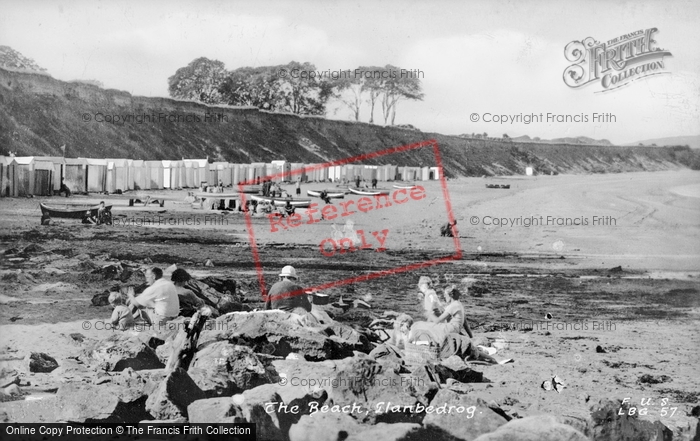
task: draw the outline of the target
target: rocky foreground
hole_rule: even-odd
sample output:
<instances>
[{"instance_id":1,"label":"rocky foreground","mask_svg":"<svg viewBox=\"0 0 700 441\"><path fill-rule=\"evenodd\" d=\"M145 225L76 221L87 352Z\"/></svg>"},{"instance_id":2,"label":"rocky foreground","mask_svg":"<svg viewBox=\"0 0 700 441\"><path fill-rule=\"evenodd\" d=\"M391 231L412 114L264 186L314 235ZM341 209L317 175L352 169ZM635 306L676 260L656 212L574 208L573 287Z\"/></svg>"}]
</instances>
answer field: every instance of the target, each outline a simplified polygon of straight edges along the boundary
<instances>
[{"instance_id":1,"label":"rocky foreground","mask_svg":"<svg viewBox=\"0 0 700 441\"><path fill-rule=\"evenodd\" d=\"M619 399L590 403L590 415L583 417L540 415L514 419L496 403L482 374L455 357L436 363L408 365L398 357L373 360L367 354L372 347L370 331L356 329L334 321L309 326L302 316L279 311L231 312L206 323L191 362L186 368L166 369L177 333L185 333L185 317L173 322L166 329L119 332L100 340L85 339L81 333L70 334L80 349L79 356L58 362L46 353L30 353L23 362L25 372L2 376L5 391L31 382L34 390L55 391L55 396L41 400L5 402L3 421L132 422L147 420L200 423L223 422L255 422L259 440L333 440L342 439L421 440L671 440L674 433L661 423L639 420ZM693 433L684 434L690 440Z\"/></svg>"}]
</instances>

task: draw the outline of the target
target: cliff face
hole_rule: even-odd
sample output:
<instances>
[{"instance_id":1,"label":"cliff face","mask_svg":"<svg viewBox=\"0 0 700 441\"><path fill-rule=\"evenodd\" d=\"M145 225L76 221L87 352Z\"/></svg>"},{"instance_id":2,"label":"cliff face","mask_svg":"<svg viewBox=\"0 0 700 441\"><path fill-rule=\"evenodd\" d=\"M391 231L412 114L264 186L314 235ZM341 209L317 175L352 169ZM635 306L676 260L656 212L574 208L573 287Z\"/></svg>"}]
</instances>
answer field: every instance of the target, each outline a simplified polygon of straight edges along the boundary
<instances>
[{"instance_id":1,"label":"cliff face","mask_svg":"<svg viewBox=\"0 0 700 441\"><path fill-rule=\"evenodd\" d=\"M60 146L66 145L66 157L121 158L152 160L208 157L212 159L237 163L266 162L285 159L291 162L320 163L430 139L437 140L447 176L465 176L501 174L523 174L526 166L533 166L537 172L581 173L656 170L682 167L671 148L635 147L525 143L461 138L398 128L266 112L253 108L214 107L162 98L135 97L126 92L101 88L83 83L66 83L41 74L14 72L0 69L0 153L15 152L19 156L61 156ZM386 156L366 163L418 166L433 166L435 161L431 149L419 149L406 154Z\"/></svg>"}]
</instances>

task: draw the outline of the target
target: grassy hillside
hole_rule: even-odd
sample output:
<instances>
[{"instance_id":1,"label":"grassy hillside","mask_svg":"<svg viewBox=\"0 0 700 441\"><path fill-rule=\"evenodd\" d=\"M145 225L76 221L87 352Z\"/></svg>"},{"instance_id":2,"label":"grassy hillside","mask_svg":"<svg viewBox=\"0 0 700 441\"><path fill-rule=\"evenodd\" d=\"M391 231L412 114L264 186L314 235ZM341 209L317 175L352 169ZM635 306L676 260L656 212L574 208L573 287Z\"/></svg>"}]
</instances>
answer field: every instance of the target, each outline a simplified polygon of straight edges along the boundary
<instances>
[{"instance_id":1,"label":"grassy hillside","mask_svg":"<svg viewBox=\"0 0 700 441\"><path fill-rule=\"evenodd\" d=\"M15 152L18 156L37 155L61 156L60 146L67 145L66 156L126 158L150 160L209 157L213 160L246 163L286 159L292 162L318 163L430 139L437 139L447 176L510 174L523 174L526 166L533 166L537 172L583 173L658 170L682 167L677 150L670 148L600 146L593 145L520 143L497 140L467 139L392 127L385 127L359 123L263 112L256 109L215 107L163 98L134 97L123 91L105 90L91 84L62 82L41 74L13 72L0 69L0 153ZM378 158L374 164L387 163L416 166L435 166L431 149L421 149L407 154ZM149 115L153 120L106 122L111 116L130 117Z\"/></svg>"}]
</instances>

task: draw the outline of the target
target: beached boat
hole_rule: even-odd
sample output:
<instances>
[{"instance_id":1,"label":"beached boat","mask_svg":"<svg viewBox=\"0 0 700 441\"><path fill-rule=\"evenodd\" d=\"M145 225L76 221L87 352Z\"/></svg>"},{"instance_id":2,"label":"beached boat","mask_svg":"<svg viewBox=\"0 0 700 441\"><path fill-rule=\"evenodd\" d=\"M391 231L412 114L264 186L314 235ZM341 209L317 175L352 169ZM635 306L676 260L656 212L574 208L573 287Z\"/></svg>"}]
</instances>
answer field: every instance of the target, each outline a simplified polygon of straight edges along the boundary
<instances>
[{"instance_id":1,"label":"beached boat","mask_svg":"<svg viewBox=\"0 0 700 441\"><path fill-rule=\"evenodd\" d=\"M334 199L335 198L343 198L345 197L345 193L344 191L332 190L325 190L327 193L328 198ZM307 195L313 197L321 197L321 194L322 190L307 190Z\"/></svg>"},{"instance_id":2,"label":"beached boat","mask_svg":"<svg viewBox=\"0 0 700 441\"><path fill-rule=\"evenodd\" d=\"M276 206L285 206L289 202L292 206L296 207L305 208L310 206L311 200L309 199L280 198L276 198L264 196L256 195L251 195L251 199L260 202L266 202L274 204Z\"/></svg>"},{"instance_id":3,"label":"beached boat","mask_svg":"<svg viewBox=\"0 0 700 441\"><path fill-rule=\"evenodd\" d=\"M417 184L394 184L393 186L394 188L403 189L411 189L415 187L416 187Z\"/></svg>"},{"instance_id":4,"label":"beached boat","mask_svg":"<svg viewBox=\"0 0 700 441\"><path fill-rule=\"evenodd\" d=\"M46 217L57 218L82 219L85 217L87 211L90 211L91 216L96 217L99 209L99 205L77 205L73 204L60 206L54 206L40 203L40 207L42 212L42 216ZM112 205L105 205L105 212L111 212Z\"/></svg>"},{"instance_id":5,"label":"beached boat","mask_svg":"<svg viewBox=\"0 0 700 441\"><path fill-rule=\"evenodd\" d=\"M509 189L511 185L507 184L486 184L486 188L501 189Z\"/></svg>"},{"instance_id":6,"label":"beached boat","mask_svg":"<svg viewBox=\"0 0 700 441\"><path fill-rule=\"evenodd\" d=\"M252 194L257 194L261 192L262 190L262 186L260 185L244 185L242 191L243 193ZM237 190L241 187L238 186L234 186Z\"/></svg>"},{"instance_id":7,"label":"beached boat","mask_svg":"<svg viewBox=\"0 0 700 441\"><path fill-rule=\"evenodd\" d=\"M353 193L359 195L369 196L384 195L389 195L390 191L389 190L381 189L364 189L352 187L348 189Z\"/></svg>"}]
</instances>

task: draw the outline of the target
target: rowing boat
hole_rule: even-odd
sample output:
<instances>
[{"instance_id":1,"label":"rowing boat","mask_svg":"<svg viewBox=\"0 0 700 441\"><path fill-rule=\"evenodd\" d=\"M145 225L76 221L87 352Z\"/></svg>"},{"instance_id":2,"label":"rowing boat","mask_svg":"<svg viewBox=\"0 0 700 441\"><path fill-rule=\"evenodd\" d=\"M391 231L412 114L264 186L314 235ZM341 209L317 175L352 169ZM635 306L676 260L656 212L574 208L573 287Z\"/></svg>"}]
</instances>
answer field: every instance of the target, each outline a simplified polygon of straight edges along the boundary
<instances>
[{"instance_id":1,"label":"rowing boat","mask_svg":"<svg viewBox=\"0 0 700 441\"><path fill-rule=\"evenodd\" d=\"M352 187L348 189L353 193L359 195L371 196L382 195L389 195L390 191L389 190L379 189L363 189Z\"/></svg>"},{"instance_id":2,"label":"rowing boat","mask_svg":"<svg viewBox=\"0 0 700 441\"><path fill-rule=\"evenodd\" d=\"M337 198L344 198L345 196L345 192L343 191L331 190L325 190L327 194L327 197L332 199ZM307 190L307 195L313 197L321 197L321 194L322 190Z\"/></svg>"},{"instance_id":3,"label":"rowing boat","mask_svg":"<svg viewBox=\"0 0 700 441\"><path fill-rule=\"evenodd\" d=\"M393 186L394 188L403 189L411 189L417 186L415 185L417 184L394 184Z\"/></svg>"},{"instance_id":4,"label":"rowing boat","mask_svg":"<svg viewBox=\"0 0 700 441\"><path fill-rule=\"evenodd\" d=\"M199 192L192 195L199 198L210 199L235 199L240 198L240 193L236 192L218 193L207 193Z\"/></svg>"},{"instance_id":5,"label":"rowing boat","mask_svg":"<svg viewBox=\"0 0 700 441\"><path fill-rule=\"evenodd\" d=\"M86 216L86 212L89 211L91 216L96 217L100 206L99 205L92 205L78 206L74 205L62 206L51 206L40 202L40 207L42 212L42 216L46 217L57 218L82 219ZM111 212L112 205L105 205L105 212Z\"/></svg>"},{"instance_id":6,"label":"rowing boat","mask_svg":"<svg viewBox=\"0 0 700 441\"><path fill-rule=\"evenodd\" d=\"M266 202L274 204L276 206L286 206L288 202L294 207L298 207L305 208L310 206L311 200L309 199L280 198L276 198L264 196L256 195L251 195L251 199L260 202Z\"/></svg>"}]
</instances>

